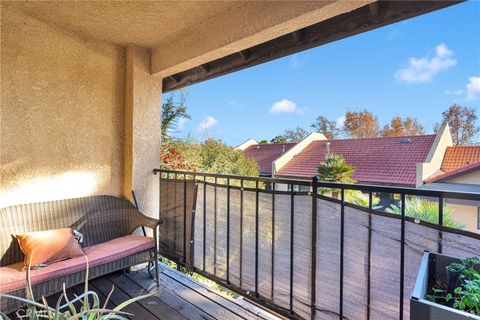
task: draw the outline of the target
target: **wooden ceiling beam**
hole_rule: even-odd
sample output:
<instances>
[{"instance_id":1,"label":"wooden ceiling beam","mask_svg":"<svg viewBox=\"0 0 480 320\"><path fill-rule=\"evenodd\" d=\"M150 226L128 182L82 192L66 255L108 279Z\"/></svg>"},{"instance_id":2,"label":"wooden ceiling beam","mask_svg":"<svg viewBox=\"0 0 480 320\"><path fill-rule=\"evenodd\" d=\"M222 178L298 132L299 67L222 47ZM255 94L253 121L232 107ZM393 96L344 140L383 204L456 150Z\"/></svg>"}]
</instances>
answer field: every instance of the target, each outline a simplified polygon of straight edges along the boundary
<instances>
[{"instance_id":1,"label":"wooden ceiling beam","mask_svg":"<svg viewBox=\"0 0 480 320\"><path fill-rule=\"evenodd\" d=\"M375 19L378 17L379 13L379 2L375 2L370 4L369 5L370 16Z\"/></svg>"}]
</instances>

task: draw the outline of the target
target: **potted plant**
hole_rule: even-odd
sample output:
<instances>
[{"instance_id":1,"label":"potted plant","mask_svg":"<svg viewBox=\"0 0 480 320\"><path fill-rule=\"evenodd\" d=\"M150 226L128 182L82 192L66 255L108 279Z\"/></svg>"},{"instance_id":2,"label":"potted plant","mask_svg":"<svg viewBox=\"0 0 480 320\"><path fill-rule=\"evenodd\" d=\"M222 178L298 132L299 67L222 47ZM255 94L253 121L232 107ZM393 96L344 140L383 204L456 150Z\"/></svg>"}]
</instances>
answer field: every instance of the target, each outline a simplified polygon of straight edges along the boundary
<instances>
[{"instance_id":1,"label":"potted plant","mask_svg":"<svg viewBox=\"0 0 480 320\"><path fill-rule=\"evenodd\" d=\"M410 301L410 320L463 320L470 319L480 320L480 258L476 257L461 259L444 255L425 252L418 273L414 289Z\"/></svg>"},{"instance_id":2,"label":"potted plant","mask_svg":"<svg viewBox=\"0 0 480 320\"><path fill-rule=\"evenodd\" d=\"M455 262L454 262L447 266L446 265L447 279L447 292L450 293L454 293L455 287L456 289L459 284L460 276L462 275L466 267L463 263Z\"/></svg>"}]
</instances>

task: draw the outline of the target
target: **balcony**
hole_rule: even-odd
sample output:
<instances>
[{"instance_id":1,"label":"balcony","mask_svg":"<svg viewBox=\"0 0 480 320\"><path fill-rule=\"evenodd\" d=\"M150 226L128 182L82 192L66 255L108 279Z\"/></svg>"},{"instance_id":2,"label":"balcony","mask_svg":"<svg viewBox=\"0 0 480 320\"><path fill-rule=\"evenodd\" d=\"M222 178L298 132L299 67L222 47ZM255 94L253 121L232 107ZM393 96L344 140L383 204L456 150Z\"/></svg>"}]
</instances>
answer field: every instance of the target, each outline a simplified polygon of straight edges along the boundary
<instances>
[{"instance_id":1,"label":"balcony","mask_svg":"<svg viewBox=\"0 0 480 320\"><path fill-rule=\"evenodd\" d=\"M409 314L409 294L424 250L447 253L458 257L479 256L480 235L443 226L442 203L454 199L480 202L480 195L371 186L324 184L318 182L218 175L157 170L152 174L151 169L159 164L161 124L161 93L213 78L459 3L455 1L340 1L280 2L273 4L267 1L167 2L25 2L3 1L1 5L2 89L0 155L0 208L35 203L104 195L132 200L131 191L135 190L139 211L151 217L161 216L165 221L159 231L160 254L192 271L215 281L244 297L231 301L173 270L162 267L161 291L153 297L134 304L130 310L136 317L170 319L271 318L275 315L298 319L407 319ZM117 288L112 305L150 289L151 282L142 269L128 274L108 274L92 281L92 287L101 297L113 283ZM374 210L372 199L365 207L349 203L346 194L352 189L363 191L370 200L378 193L392 194L403 212L394 214ZM438 223L429 223L409 217L403 204L411 197L426 197L438 202ZM27 223L39 226L39 215ZM11 240L11 234L2 229L0 235Z\"/></svg>"}]
</instances>

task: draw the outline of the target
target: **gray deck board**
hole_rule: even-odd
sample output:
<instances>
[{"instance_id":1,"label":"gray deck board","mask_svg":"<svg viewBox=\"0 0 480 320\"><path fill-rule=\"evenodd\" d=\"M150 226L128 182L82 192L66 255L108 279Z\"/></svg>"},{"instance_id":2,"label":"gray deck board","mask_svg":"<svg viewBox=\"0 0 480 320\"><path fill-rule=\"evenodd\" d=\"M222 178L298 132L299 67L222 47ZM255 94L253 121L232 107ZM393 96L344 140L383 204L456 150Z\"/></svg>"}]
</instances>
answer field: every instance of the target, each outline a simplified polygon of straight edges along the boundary
<instances>
[{"instance_id":1,"label":"gray deck board","mask_svg":"<svg viewBox=\"0 0 480 320\"><path fill-rule=\"evenodd\" d=\"M97 292L102 306L113 285L115 287L107 307L112 308L120 303L133 297L153 292L152 296L130 305L123 310L133 314L132 319L149 320L263 320L273 320L278 318L244 299L232 299L177 271L162 265L160 275L160 287L157 288L156 283L149 276L145 268L127 273L117 272L89 281L89 290ZM72 299L84 291L84 284L67 289L67 298ZM54 307L60 294L56 294L46 298L50 306ZM10 318L15 319L13 313Z\"/></svg>"}]
</instances>

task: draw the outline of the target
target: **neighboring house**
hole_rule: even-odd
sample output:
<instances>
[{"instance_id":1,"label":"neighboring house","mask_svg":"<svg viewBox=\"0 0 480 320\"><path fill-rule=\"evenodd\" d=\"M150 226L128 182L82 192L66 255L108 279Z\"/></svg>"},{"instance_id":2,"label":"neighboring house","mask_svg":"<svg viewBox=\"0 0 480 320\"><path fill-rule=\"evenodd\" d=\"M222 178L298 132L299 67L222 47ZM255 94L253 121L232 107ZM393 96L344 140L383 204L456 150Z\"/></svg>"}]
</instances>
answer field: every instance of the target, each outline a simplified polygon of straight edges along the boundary
<instances>
[{"instance_id":1,"label":"neighboring house","mask_svg":"<svg viewBox=\"0 0 480 320\"><path fill-rule=\"evenodd\" d=\"M399 137L381 137L357 139L326 139L324 135L317 133L313 133L297 144L257 144L254 140L250 140L236 148L243 151L246 156L253 157L258 163L263 175L278 178L290 178L310 180L316 175L319 164L324 161L326 154L338 154L343 156L348 164L355 166L356 170L351 176L357 183L447 190L465 192L480 193L480 146L453 146L451 135L448 125L444 124L436 134ZM454 209L456 218L466 224L469 231L480 232L480 204L471 202L459 201L454 202L446 199L447 204ZM380 194L381 206L386 207L394 202L393 195L389 194ZM276 189L289 189L286 185L277 184ZM294 186L295 190L301 190L301 186Z\"/></svg>"},{"instance_id":2,"label":"neighboring house","mask_svg":"<svg viewBox=\"0 0 480 320\"><path fill-rule=\"evenodd\" d=\"M286 143L264 144L258 144L255 140L250 139L239 146L235 149L243 151L243 152L246 157L250 157L255 159L259 167L260 172L260 176L268 177L272 177L272 163L280 157L286 152L296 145L296 143Z\"/></svg>"},{"instance_id":3,"label":"neighboring house","mask_svg":"<svg viewBox=\"0 0 480 320\"><path fill-rule=\"evenodd\" d=\"M453 146L447 148L439 171L426 180L423 189L444 190L448 191L480 193L480 146ZM461 200L445 199L449 207L455 210L455 217L467 225L467 230L475 232L480 232L480 202Z\"/></svg>"},{"instance_id":4,"label":"neighboring house","mask_svg":"<svg viewBox=\"0 0 480 320\"><path fill-rule=\"evenodd\" d=\"M360 183L416 187L416 164L425 162L435 140L436 135L422 135L420 136L398 137L386 137L355 139L319 140L311 143L284 165L275 171L275 177L295 177L310 178L318 174L317 169L320 163L330 154L342 155L347 163L355 167L355 172L350 177Z\"/></svg>"},{"instance_id":5,"label":"neighboring house","mask_svg":"<svg viewBox=\"0 0 480 320\"><path fill-rule=\"evenodd\" d=\"M298 143L260 144L251 139L240 145L235 149L243 151L245 156L254 158L260 167L261 175L285 178L310 179L317 174L317 168L328 154L338 154L343 156L348 164L355 166L356 170L351 177L359 183L411 187L418 187L423 185L425 180L435 174L439 174L447 148L457 148L452 146L452 140L448 125L444 124L437 134L396 137L380 137L356 139L328 139L322 134L314 132Z\"/></svg>"},{"instance_id":6,"label":"neighboring house","mask_svg":"<svg viewBox=\"0 0 480 320\"><path fill-rule=\"evenodd\" d=\"M317 174L317 169L320 163L330 154L342 155L347 163L355 167L355 171L351 176L357 183L411 187L415 187L417 180L417 164L427 162L432 149L436 148L437 135L420 135L416 136L396 137L381 137L357 139L350 139L314 140L285 163L280 162L274 163L275 171L274 177L289 178L295 177L310 179ZM383 193L377 195L380 199L379 207L388 207L396 202L393 194ZM297 190L303 190L300 186Z\"/></svg>"}]
</instances>

